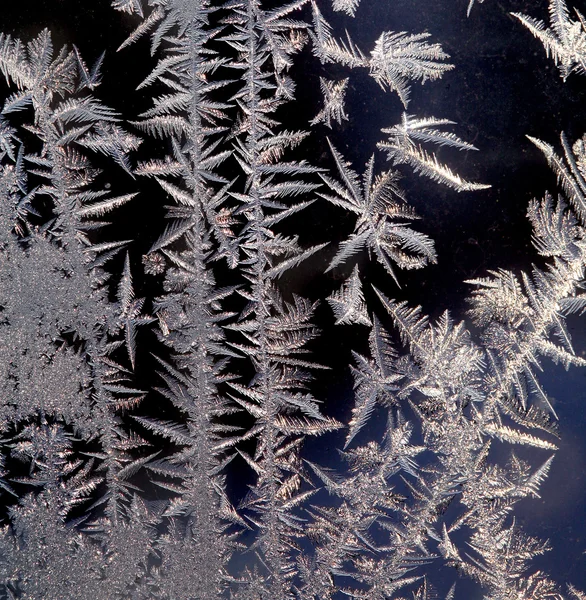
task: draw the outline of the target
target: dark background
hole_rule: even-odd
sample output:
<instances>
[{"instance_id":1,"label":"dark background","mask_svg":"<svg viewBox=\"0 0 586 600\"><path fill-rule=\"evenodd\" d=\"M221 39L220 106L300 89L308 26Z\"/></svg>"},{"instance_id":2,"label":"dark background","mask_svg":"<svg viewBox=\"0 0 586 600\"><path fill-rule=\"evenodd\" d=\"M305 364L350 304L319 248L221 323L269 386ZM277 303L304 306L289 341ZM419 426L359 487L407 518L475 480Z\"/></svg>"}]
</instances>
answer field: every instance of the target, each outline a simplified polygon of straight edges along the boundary
<instances>
[{"instance_id":1,"label":"dark background","mask_svg":"<svg viewBox=\"0 0 586 600\"><path fill-rule=\"evenodd\" d=\"M452 131L478 147L478 152L439 151L438 156L466 179L491 184L490 190L473 193L457 193L402 169L402 184L408 199L422 218L415 226L435 239L439 263L420 271L400 272L401 290L376 267L364 262L363 275L389 296L422 305L425 312L435 318L448 308L458 320L464 317L469 286L464 280L485 275L488 269L529 269L532 263L542 264L531 244L531 232L526 216L527 203L547 190L556 192L556 182L540 152L524 137L531 134L557 146L561 130L572 142L586 132L586 77L572 75L565 84L539 42L508 13L515 10L547 21L547 0L487 0L473 8L470 18L466 17L467 0L363 0L355 19L331 13L328 2L319 3L339 38L346 28L357 45L367 54L383 30L432 33L431 42L440 42L456 67L437 82L413 86L409 114L447 118L457 122ZM568 372L548 365L542 379L560 418L561 442L550 476L542 486L542 499L523 501L516 511L517 519L529 533L550 539L553 550L535 563L561 584L570 583L586 591L586 513L584 428L586 424L586 372L575 369ZM81 2L77 0L22 0L1 7L0 30L28 40L45 27L52 31L55 47L75 43L89 65L106 49L102 84L95 94L130 120L151 106L148 93L133 91L153 66L147 39L116 55L115 49L135 26L134 19L111 10L108 0ZM348 121L331 131L319 127L306 148L312 162L323 167L333 167L324 138L327 134L359 172L374 151L379 168L385 164L384 154L376 150L376 143L384 138L379 129L398 123L403 109L397 95L384 93L366 73L352 73L347 96ZM316 384L315 394L325 401L325 412L347 422L351 409L350 349L364 350L366 333L360 327L335 327L327 306L320 307L317 318L324 334L316 347L317 359L334 368ZM117 214L117 227L124 238L135 238L132 253L138 295L156 292L156 285L138 274L140 258L161 232L162 202L157 189L112 169L111 184L118 194L141 189L140 210L126 208ZM287 109L298 127L306 127L319 108L319 76L345 77L350 74L344 68L319 66L307 50L291 73L298 84L296 107ZM338 286L345 272L322 274L337 245L285 279L285 286L313 298L323 298ZM344 239L354 222L337 209L317 203L304 215L302 237L305 242ZM333 459L343 433L308 442L306 453L325 464ZM586 355L586 331L584 319L572 318L569 323L578 354ZM535 463L543 462L547 456L533 452ZM241 492L237 483L232 485L235 496ZM585 9L584 2L574 1L576 8ZM146 378L149 363L142 368Z\"/></svg>"}]
</instances>

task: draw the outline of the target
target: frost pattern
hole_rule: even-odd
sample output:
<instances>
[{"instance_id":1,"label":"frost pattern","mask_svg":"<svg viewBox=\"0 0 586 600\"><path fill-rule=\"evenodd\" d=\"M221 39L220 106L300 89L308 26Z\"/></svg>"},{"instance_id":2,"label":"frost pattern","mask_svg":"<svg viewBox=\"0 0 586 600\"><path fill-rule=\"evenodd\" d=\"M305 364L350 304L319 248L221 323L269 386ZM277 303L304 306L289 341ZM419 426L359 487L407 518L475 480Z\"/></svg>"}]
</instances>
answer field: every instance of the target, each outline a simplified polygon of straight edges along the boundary
<instances>
[{"instance_id":1,"label":"frost pattern","mask_svg":"<svg viewBox=\"0 0 586 600\"><path fill-rule=\"evenodd\" d=\"M303 0L266 8L260 0L234 0L222 5L206 0L113 0L112 7L137 21L121 50L147 36L156 62L137 89L137 95L156 89L149 108L125 127L118 112L98 100L103 54L89 67L78 48L55 50L47 29L28 42L0 35L0 69L12 89L0 114L0 375L0 485L7 508L0 534L0 590L5 598L317 600L345 598L384 600L409 593L417 600L438 598L428 575L440 569L476 581L487 599L582 599L585 595L569 585L567 593L530 562L549 545L523 532L513 516L517 502L536 496L552 465L558 433L553 405L538 380L544 358L568 367L586 365L575 352L564 318L586 310L583 282L586 259L586 137L572 144L561 134L561 152L548 142L532 138L559 180L561 195L532 201L527 211L542 266L523 273L499 269L472 280L467 317L460 321L447 311L432 321L419 308L389 297L410 270L438 262L433 240L412 223L418 219L399 183L398 165L465 194L490 187L464 179L427 148L473 151L477 148L445 129L452 120L401 114L376 146L385 152L391 167L380 172L373 154L360 176L335 143L336 128L352 118L343 104L356 68L365 68L382 89L399 95L398 107L407 108L411 84L436 80L453 67L429 33L381 32L367 57L348 36L340 42L317 3ZM287 283L301 268L335 272L342 283L325 298L336 324L368 335L364 352L352 352L353 399L349 423L339 423L314 393L313 383L327 368L328 357L312 357L312 345L321 334L313 322L318 303L290 290ZM142 260L145 274L158 278L161 293L153 298L136 297L134 243L113 238L103 218L135 201L136 179L153 182L169 221ZM292 67L307 43L324 69L349 70L348 78L320 79L324 102L308 133L279 123L296 100ZM550 0L551 28L522 15L516 15L544 44L566 77L581 70L582 16L573 22L563 2ZM334 216L346 210L355 226L338 248L308 243L300 224L318 202ZM306 459L305 442L344 428L340 472ZM160 383L155 389L138 381L147 328L157 335L154 357ZM313 136L321 136L328 126L330 157L317 166L303 157ZM121 171L127 188L113 194L102 183L97 165ZM230 486L234 468L245 471L249 492L237 503ZM389 277L385 290L373 289L366 273L378 263ZM539 457L537 468L518 457L509 445L530 446ZM359 1L333 1L333 9L354 16ZM377 437L367 425L385 419ZM446 600L458 598L454 585L444 592ZM138 163L134 154L141 145L149 148Z\"/></svg>"},{"instance_id":2,"label":"frost pattern","mask_svg":"<svg viewBox=\"0 0 586 600\"><path fill-rule=\"evenodd\" d=\"M561 76L565 80L574 72L582 74L586 72L586 22L583 15L575 8L576 20L571 19L569 10L564 0L549 0L550 27L546 27L542 21L519 13L512 13L544 46L547 56L551 56L555 63L559 67Z\"/></svg>"}]
</instances>

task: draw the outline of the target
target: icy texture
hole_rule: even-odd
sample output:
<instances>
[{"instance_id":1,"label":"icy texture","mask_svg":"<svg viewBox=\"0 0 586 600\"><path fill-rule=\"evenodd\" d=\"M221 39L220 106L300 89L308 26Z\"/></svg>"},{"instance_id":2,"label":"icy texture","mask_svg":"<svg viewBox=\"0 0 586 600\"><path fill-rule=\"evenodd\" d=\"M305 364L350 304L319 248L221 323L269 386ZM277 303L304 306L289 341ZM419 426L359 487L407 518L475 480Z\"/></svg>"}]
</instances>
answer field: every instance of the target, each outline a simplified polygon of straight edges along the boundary
<instances>
[{"instance_id":1,"label":"icy texture","mask_svg":"<svg viewBox=\"0 0 586 600\"><path fill-rule=\"evenodd\" d=\"M457 321L447 311L432 321L418 308L388 297L410 270L438 262L433 240L412 225L417 218L399 184L398 166L466 195L490 186L465 180L427 148L467 151L477 148L443 128L453 121L398 113L378 145L387 155L391 168L378 172L373 155L360 176L332 143L322 166L300 158L309 138L331 132L349 118L343 101L355 69L366 69L381 89L396 93L405 109L411 85L439 79L454 66L429 33L381 32L368 56L349 38L336 38L319 5L302 0L265 9L259 0L231 0L223 5L204 0L114 0L112 7L137 19L137 28L119 49L148 36L156 63L136 93L155 91L150 108L123 128L121 116L98 100L102 58L89 68L76 47L55 50L48 30L29 41L0 36L0 68L12 90L0 117L0 414L4 519L0 535L1 597L25 599L324 600L350 597L383 600L411 593L416 600L436 598L428 572L470 578L490 600L584 598L574 587L566 591L530 564L548 545L524 533L513 518L516 502L538 495L556 449L555 411L539 380L543 358L568 367L586 365L575 353L564 320L568 314L586 310L582 289L586 256L586 145L561 136L561 149L531 137L559 179L561 195L531 202L528 213L542 266L523 273L499 269L471 281L468 321ZM312 389L327 367L328 356L312 357L317 303L287 289L288 277L308 268L339 272L343 283L325 297L337 325L368 332L368 352L355 352L351 370L354 384L348 424L334 419ZM160 278L161 295L137 299L131 266L132 242L108 238L102 217L138 200L135 193L110 193L94 162L135 178L153 179L169 221L142 260L146 274ZM583 70L583 19L571 20L564 3L550 1L551 28L527 16L516 15L543 43L565 76ZM321 78L322 103L311 134L280 124L296 100L291 68L308 42L317 61L343 79ZM338 248L307 244L299 226L311 205L321 202L334 220L343 209L355 219L354 228ZM304 455L305 441L344 428L340 453L346 467L337 473ZM160 372L156 389L133 373L148 343ZM388 275L387 291L373 289L360 264L378 261ZM229 486L236 465L250 485L248 493L236 506ZM510 445L534 447L537 467L516 456ZM334 0L333 9L353 16L360 2ZM385 414L383 436L374 439L367 425ZM219 286L219 273L234 283ZM156 332L156 342L148 342L147 329ZM445 600L459 597L452 585Z\"/></svg>"}]
</instances>

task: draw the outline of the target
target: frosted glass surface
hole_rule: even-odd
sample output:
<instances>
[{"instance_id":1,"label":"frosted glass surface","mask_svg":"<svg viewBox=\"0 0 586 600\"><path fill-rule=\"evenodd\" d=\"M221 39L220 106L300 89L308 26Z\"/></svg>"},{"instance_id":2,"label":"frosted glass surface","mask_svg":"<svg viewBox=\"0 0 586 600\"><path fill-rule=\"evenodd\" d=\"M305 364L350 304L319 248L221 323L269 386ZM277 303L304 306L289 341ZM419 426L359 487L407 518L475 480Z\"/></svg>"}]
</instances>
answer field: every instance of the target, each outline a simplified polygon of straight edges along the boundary
<instances>
[{"instance_id":1,"label":"frosted glass surface","mask_svg":"<svg viewBox=\"0 0 586 600\"><path fill-rule=\"evenodd\" d=\"M586 587L584 427L586 210L586 24L578 0L322 0L310 1L208 0L23 0L3 7L0 42L2 112L0 118L0 599L281 600L399 599L584 600Z\"/></svg>"}]
</instances>

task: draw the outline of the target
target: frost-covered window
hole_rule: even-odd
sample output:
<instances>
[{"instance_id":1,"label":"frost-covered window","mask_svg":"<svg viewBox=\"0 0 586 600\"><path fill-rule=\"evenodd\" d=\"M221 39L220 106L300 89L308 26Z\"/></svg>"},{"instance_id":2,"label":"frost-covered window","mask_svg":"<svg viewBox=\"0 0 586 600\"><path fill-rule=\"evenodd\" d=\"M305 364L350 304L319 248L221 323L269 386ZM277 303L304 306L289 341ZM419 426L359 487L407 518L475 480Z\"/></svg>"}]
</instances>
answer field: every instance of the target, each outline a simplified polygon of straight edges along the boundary
<instances>
[{"instance_id":1,"label":"frost-covered window","mask_svg":"<svg viewBox=\"0 0 586 600\"><path fill-rule=\"evenodd\" d=\"M30 0L6 5L0 27L0 352L0 598L30 600L388 600L395 599L586 600L583 523L571 513L566 484L547 490L547 481L575 481L571 510L585 510L577 436L585 421L574 396L577 367L585 367L586 337L578 317L586 311L586 106L586 22L579 8L558 0L293 0L95 0ZM562 537L574 521L577 534Z\"/></svg>"}]
</instances>

